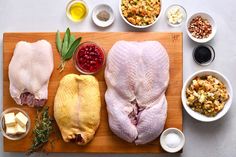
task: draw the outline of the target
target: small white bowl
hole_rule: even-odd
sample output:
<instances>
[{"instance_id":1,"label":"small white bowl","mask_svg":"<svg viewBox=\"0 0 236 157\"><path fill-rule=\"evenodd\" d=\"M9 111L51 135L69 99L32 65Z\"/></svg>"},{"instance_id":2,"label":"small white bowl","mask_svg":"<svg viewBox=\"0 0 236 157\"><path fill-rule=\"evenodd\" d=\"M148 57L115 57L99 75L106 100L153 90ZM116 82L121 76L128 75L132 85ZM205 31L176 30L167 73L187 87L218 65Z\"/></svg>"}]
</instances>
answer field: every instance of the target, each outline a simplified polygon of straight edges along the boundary
<instances>
[{"instance_id":1,"label":"small white bowl","mask_svg":"<svg viewBox=\"0 0 236 157\"><path fill-rule=\"evenodd\" d=\"M163 149L168 152L171 153L175 153L181 150L183 147L185 143L185 137L183 133L183 132L176 128L169 128L165 130L161 135L160 139L160 143ZM174 133L178 135L180 139L180 142L178 146L174 148L169 147L166 142L165 140L167 135L171 133Z\"/></svg>"},{"instance_id":2,"label":"small white bowl","mask_svg":"<svg viewBox=\"0 0 236 157\"><path fill-rule=\"evenodd\" d=\"M217 30L217 26L215 21L214 20L209 14L201 12L194 14L187 20L186 26L186 30L189 37L194 41L198 43L205 43L213 39L215 35ZM191 21L196 17L198 16L202 16L201 17L208 20L212 27L212 32L209 36L208 38L199 39L192 36L188 29L189 26Z\"/></svg>"},{"instance_id":3,"label":"small white bowl","mask_svg":"<svg viewBox=\"0 0 236 157\"><path fill-rule=\"evenodd\" d=\"M195 119L204 122L210 122L215 121L223 117L228 111L232 103L233 97L233 90L231 85L228 79L221 73L214 70L203 70L196 72L189 77L185 82L183 86L181 94L182 102L184 108L189 115ZM225 85L229 95L229 99L226 103L223 109L214 117L208 117L200 113L194 111L187 105L186 90L189 86L190 85L192 80L197 76L204 76L206 75L210 75L214 76L218 79Z\"/></svg>"},{"instance_id":4,"label":"small white bowl","mask_svg":"<svg viewBox=\"0 0 236 157\"><path fill-rule=\"evenodd\" d=\"M135 25L130 23L123 15L121 8L122 0L120 0L119 3L119 11L122 18L127 24L135 28L141 28L139 29L147 28L153 25L157 22L161 15L163 6L162 5L163 5L162 0L160 0L161 6L159 15L157 17L155 21L151 24L143 26Z\"/></svg>"},{"instance_id":5,"label":"small white bowl","mask_svg":"<svg viewBox=\"0 0 236 157\"><path fill-rule=\"evenodd\" d=\"M25 137L28 133L29 132L31 123L30 122L30 118L27 113L23 110L19 108L13 107L11 108L9 108L3 111L0 117L0 126L1 132L5 138L6 137L7 139L14 140L19 140ZM20 112L25 115L28 119L28 121L26 125L26 132L22 134L10 135L6 134L6 130L5 132L6 129L4 115L8 113L11 113L9 112L14 112L16 115L19 111Z\"/></svg>"},{"instance_id":6,"label":"small white bowl","mask_svg":"<svg viewBox=\"0 0 236 157\"><path fill-rule=\"evenodd\" d=\"M187 12L184 7L178 4L173 4L171 5L166 9L166 13L165 14L167 22L170 26L174 27L178 27L182 25L184 23L185 23L187 16ZM183 18L181 22L179 23L174 24L170 23L168 17L168 11L169 13L170 9L178 7L179 8L181 13L183 14Z\"/></svg>"},{"instance_id":7,"label":"small white bowl","mask_svg":"<svg viewBox=\"0 0 236 157\"><path fill-rule=\"evenodd\" d=\"M107 27L111 25L113 23L115 19L114 13L112 9L109 5L105 4L101 4L99 5L98 5L93 9L92 14L92 19L95 24L100 27ZM106 21L102 21L97 18L97 15L100 11L104 11L103 10L108 12L110 15L109 19Z\"/></svg>"}]
</instances>

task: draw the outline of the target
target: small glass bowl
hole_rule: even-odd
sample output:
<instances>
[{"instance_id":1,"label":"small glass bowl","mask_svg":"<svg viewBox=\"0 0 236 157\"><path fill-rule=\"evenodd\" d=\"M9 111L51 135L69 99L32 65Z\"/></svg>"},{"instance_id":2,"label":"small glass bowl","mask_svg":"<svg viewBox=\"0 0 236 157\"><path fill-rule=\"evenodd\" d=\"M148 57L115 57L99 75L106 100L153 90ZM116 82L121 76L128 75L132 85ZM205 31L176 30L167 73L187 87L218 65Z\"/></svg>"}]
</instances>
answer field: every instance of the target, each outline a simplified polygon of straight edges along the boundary
<instances>
[{"instance_id":1,"label":"small glass bowl","mask_svg":"<svg viewBox=\"0 0 236 157\"><path fill-rule=\"evenodd\" d=\"M215 51L213 47L207 44L200 44L202 45L198 45L198 46L194 48L192 55L193 56L193 60L198 64L202 66L206 66L209 65L214 61L215 57ZM198 53L195 51L199 48L201 48L202 47L206 48L210 51L211 55L210 59L207 61L202 63L198 62L196 58L195 57L195 53Z\"/></svg>"},{"instance_id":2,"label":"small glass bowl","mask_svg":"<svg viewBox=\"0 0 236 157\"><path fill-rule=\"evenodd\" d=\"M66 7L66 14L69 19L74 22L80 22L84 20L87 16L89 11L88 7L85 1L81 0L72 0L70 1L69 1ZM84 16L83 17L83 18L77 20L72 17L70 11L70 10L73 4L75 4L76 3L80 3L84 5L86 12Z\"/></svg>"},{"instance_id":3,"label":"small glass bowl","mask_svg":"<svg viewBox=\"0 0 236 157\"><path fill-rule=\"evenodd\" d=\"M79 45L76 50L73 56L73 63L76 69L80 72L84 74L94 74L101 70L103 67L105 63L105 52L103 48L99 46L95 43L90 41L86 41L88 42L85 42ZM95 71L90 72L83 69L78 65L77 64L77 56L79 52L79 49L84 46L86 45L87 44L89 45L90 44L94 45L99 48L100 48L101 52L103 56L103 60L101 66Z\"/></svg>"},{"instance_id":4,"label":"small glass bowl","mask_svg":"<svg viewBox=\"0 0 236 157\"><path fill-rule=\"evenodd\" d=\"M30 118L27 113L23 110L19 108L13 107L11 108L9 108L2 112L1 116L0 117L0 128L1 132L5 138L6 137L7 139L14 140L19 140L25 137L28 133L30 129L31 124L30 119ZM21 134L11 135L6 134L6 129L4 115L10 112L14 112L16 115L19 111L20 112L25 115L28 119L28 121L26 125L26 132Z\"/></svg>"},{"instance_id":5,"label":"small glass bowl","mask_svg":"<svg viewBox=\"0 0 236 157\"><path fill-rule=\"evenodd\" d=\"M171 5L167 8L165 13L167 22L170 26L175 27L179 27L180 26L186 21L187 17L187 13L184 7L180 5L176 4L172 4L174 5ZM177 24L170 23L168 16L168 12L172 9L176 7L178 7L183 15L182 21L179 23L175 23Z\"/></svg>"}]
</instances>

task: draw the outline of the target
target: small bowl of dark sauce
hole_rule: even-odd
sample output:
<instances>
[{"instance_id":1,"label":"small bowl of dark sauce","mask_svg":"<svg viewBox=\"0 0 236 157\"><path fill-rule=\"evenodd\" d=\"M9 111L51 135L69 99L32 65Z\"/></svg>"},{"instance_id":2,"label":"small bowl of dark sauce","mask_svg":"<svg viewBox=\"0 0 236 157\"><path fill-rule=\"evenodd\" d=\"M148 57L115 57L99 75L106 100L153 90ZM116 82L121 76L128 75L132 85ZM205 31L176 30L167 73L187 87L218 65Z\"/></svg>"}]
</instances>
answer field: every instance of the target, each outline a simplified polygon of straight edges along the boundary
<instances>
[{"instance_id":1,"label":"small bowl of dark sauce","mask_svg":"<svg viewBox=\"0 0 236 157\"><path fill-rule=\"evenodd\" d=\"M193 51L193 58L194 60L197 64L205 66L210 64L210 63L214 61L215 57L215 52L212 46L204 44L205 45L200 45L196 47Z\"/></svg>"}]
</instances>

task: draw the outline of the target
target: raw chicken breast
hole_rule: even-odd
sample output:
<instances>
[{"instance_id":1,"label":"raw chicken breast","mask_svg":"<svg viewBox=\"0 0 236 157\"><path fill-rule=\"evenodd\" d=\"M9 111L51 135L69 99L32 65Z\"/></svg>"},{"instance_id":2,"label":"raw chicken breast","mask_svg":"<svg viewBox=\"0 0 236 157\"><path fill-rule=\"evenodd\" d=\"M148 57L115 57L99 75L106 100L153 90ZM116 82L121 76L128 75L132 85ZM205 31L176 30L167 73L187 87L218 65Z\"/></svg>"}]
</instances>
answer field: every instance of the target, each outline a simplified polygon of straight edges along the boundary
<instances>
[{"instance_id":1,"label":"raw chicken breast","mask_svg":"<svg viewBox=\"0 0 236 157\"><path fill-rule=\"evenodd\" d=\"M113 46L108 54L107 61L107 65L105 71L105 77L108 89L105 94L105 97L109 119L109 124L112 131L121 138L129 142L133 142L136 144L145 144L157 138L163 130L167 115L167 103L165 95L169 80L169 59L166 50L159 42L153 41L137 42L119 41Z\"/></svg>"},{"instance_id":2,"label":"raw chicken breast","mask_svg":"<svg viewBox=\"0 0 236 157\"><path fill-rule=\"evenodd\" d=\"M30 43L22 41L18 42L15 48L14 53L9 65L9 71L8 71L10 83L10 92L11 96L15 101L16 103L21 105L26 104L32 107L37 106L35 107L42 106L45 104L48 97L48 85L51 74L53 70L53 53L52 48L50 43L45 40L41 40L34 43Z\"/></svg>"},{"instance_id":3,"label":"raw chicken breast","mask_svg":"<svg viewBox=\"0 0 236 157\"><path fill-rule=\"evenodd\" d=\"M55 97L54 104L54 116L57 123L61 132L63 139L66 142L74 141L79 145L84 145L92 140L100 122L100 118L101 102L100 97L99 84L97 80L94 76L90 75L82 75L70 74L63 77L61 81Z\"/></svg>"}]
</instances>

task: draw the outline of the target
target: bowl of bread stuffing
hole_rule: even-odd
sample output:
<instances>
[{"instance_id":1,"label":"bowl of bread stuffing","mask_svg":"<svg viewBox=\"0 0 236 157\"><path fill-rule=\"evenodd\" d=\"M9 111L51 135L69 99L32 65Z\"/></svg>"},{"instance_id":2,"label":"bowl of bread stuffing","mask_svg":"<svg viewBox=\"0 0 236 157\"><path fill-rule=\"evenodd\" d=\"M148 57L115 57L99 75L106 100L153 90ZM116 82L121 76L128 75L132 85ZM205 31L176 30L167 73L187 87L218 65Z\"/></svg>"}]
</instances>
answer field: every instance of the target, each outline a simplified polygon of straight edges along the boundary
<instances>
[{"instance_id":1,"label":"bowl of bread stuffing","mask_svg":"<svg viewBox=\"0 0 236 157\"><path fill-rule=\"evenodd\" d=\"M120 0L119 7L120 14L124 21L131 26L137 28L146 28L151 26L155 24L158 20L160 16L162 8L162 5L161 0Z\"/></svg>"},{"instance_id":2,"label":"bowl of bread stuffing","mask_svg":"<svg viewBox=\"0 0 236 157\"><path fill-rule=\"evenodd\" d=\"M232 103L233 94L233 90L231 85L229 81L224 75L217 71L213 70L201 70L191 75L186 81L183 86L182 93L181 98L182 96L182 103L186 111L189 115L197 120L204 122L209 122L217 120L224 116L228 111Z\"/></svg>"}]
</instances>

